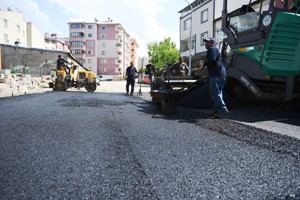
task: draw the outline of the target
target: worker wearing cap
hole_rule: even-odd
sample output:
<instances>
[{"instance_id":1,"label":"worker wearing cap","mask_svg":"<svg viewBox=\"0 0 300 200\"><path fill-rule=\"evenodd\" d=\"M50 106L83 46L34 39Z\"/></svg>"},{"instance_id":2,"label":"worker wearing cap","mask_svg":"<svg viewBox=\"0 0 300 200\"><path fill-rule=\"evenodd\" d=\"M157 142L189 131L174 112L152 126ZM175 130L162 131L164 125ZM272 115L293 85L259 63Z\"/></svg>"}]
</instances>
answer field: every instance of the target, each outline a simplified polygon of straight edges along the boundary
<instances>
[{"instance_id":1,"label":"worker wearing cap","mask_svg":"<svg viewBox=\"0 0 300 200\"><path fill-rule=\"evenodd\" d=\"M200 68L200 71L203 71L204 68L207 67L209 80L209 91L213 101L213 111L212 116L215 118L221 118L223 115L228 113L228 110L225 103L223 99L222 91L224 88L226 77L226 71L224 65L222 61L221 55L219 51L215 46L215 39L211 37L208 37L203 40L205 44L205 46L207 50L206 59L204 63Z\"/></svg>"},{"instance_id":2,"label":"worker wearing cap","mask_svg":"<svg viewBox=\"0 0 300 200\"><path fill-rule=\"evenodd\" d=\"M67 63L69 64L69 62L68 62L60 55L58 55L57 64L56 70L57 68L57 70L61 70L62 66L64 66L66 62Z\"/></svg>"}]
</instances>

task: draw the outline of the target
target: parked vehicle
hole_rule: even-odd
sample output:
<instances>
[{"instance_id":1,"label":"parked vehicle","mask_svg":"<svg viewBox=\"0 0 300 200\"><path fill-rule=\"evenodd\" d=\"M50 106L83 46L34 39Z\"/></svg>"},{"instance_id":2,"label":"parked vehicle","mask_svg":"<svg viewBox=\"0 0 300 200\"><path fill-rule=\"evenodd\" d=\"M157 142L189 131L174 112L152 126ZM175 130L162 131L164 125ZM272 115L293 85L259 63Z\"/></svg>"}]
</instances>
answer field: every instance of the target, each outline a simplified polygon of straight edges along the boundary
<instances>
[{"instance_id":1,"label":"parked vehicle","mask_svg":"<svg viewBox=\"0 0 300 200\"><path fill-rule=\"evenodd\" d=\"M102 81L112 81L113 79L113 75L99 75L99 80Z\"/></svg>"}]
</instances>

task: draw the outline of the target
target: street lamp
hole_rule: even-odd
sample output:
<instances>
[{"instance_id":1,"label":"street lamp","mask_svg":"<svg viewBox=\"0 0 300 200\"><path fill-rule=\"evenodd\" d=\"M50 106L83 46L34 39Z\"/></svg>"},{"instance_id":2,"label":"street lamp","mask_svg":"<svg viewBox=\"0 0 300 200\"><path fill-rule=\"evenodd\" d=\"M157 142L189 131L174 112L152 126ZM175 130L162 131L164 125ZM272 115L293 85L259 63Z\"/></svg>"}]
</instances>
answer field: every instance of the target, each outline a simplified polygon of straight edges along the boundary
<instances>
[{"instance_id":1,"label":"street lamp","mask_svg":"<svg viewBox=\"0 0 300 200\"><path fill-rule=\"evenodd\" d=\"M191 57L192 41L192 17L193 9L190 3L186 0L185 1L189 4L190 8L190 20L191 18L190 23L190 37L189 52L189 75L191 75L192 66L191 65Z\"/></svg>"}]
</instances>

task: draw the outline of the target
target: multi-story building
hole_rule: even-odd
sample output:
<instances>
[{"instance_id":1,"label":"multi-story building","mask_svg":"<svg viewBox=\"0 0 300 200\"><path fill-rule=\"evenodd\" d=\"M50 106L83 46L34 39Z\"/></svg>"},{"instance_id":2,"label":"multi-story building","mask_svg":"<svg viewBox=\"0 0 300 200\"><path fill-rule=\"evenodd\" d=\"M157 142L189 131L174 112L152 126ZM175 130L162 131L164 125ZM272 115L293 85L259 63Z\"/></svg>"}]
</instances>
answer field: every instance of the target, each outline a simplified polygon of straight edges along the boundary
<instances>
[{"instance_id":1,"label":"multi-story building","mask_svg":"<svg viewBox=\"0 0 300 200\"><path fill-rule=\"evenodd\" d=\"M191 45L191 53L194 58L196 55L205 51L205 48L203 44L203 38L207 37L208 35L212 35L213 31L212 20L213 19L214 1L210 0L197 0L191 3L192 9L192 13L190 5L186 7L182 10L178 12L181 13L180 22L180 51L182 57L189 57L190 49Z\"/></svg>"},{"instance_id":2,"label":"multi-story building","mask_svg":"<svg viewBox=\"0 0 300 200\"><path fill-rule=\"evenodd\" d=\"M17 45L26 47L27 45L27 24L24 18L23 13L17 11L7 10L0 10L0 18L1 22L0 35L0 43L2 44L13 45Z\"/></svg>"},{"instance_id":3,"label":"multi-story building","mask_svg":"<svg viewBox=\"0 0 300 200\"><path fill-rule=\"evenodd\" d=\"M98 23L98 21L94 22L69 22L70 44L71 52L82 62L84 66L91 69L95 73L99 75L113 75L115 79L120 79L124 78L124 73L131 60L138 61L137 53L138 45L136 40L132 39L122 26L122 25L118 23L113 23L110 19L107 21Z\"/></svg>"},{"instance_id":4,"label":"multi-story building","mask_svg":"<svg viewBox=\"0 0 300 200\"><path fill-rule=\"evenodd\" d=\"M27 22L25 21L23 13L18 11L14 11L10 10L0 10L0 21L2 22L2 26L0 29L0 44L13 45L21 47L32 48L46 49L53 50L64 51L69 52L69 46L62 41L61 41L54 35L49 36L48 34L44 34L37 29L31 22Z\"/></svg>"}]
</instances>

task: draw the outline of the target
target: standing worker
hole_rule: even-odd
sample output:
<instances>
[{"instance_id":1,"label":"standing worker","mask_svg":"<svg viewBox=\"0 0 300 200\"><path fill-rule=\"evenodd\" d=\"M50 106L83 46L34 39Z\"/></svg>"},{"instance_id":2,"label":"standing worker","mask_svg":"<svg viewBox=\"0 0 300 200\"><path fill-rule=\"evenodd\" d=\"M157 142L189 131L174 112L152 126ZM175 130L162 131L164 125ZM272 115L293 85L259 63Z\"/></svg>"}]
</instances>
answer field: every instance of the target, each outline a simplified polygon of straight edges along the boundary
<instances>
[{"instance_id":1,"label":"standing worker","mask_svg":"<svg viewBox=\"0 0 300 200\"><path fill-rule=\"evenodd\" d=\"M129 85L131 85L131 91L130 95L133 95L135 82L135 79L138 73L137 72L136 68L134 66L134 61L131 61L129 67L127 67L126 72L126 81L127 79L126 88L126 93L128 96L129 92Z\"/></svg>"},{"instance_id":2,"label":"standing worker","mask_svg":"<svg viewBox=\"0 0 300 200\"><path fill-rule=\"evenodd\" d=\"M150 63L146 65L146 68L145 73L148 74L150 82L150 86L152 89L152 83L154 74L154 70L155 70L154 66L151 62L151 61L148 62Z\"/></svg>"},{"instance_id":3,"label":"standing worker","mask_svg":"<svg viewBox=\"0 0 300 200\"><path fill-rule=\"evenodd\" d=\"M200 67L200 71L204 71L203 70L206 66L208 71L209 85L209 92L212 98L213 102L213 110L212 117L216 118L220 118L229 112L228 111L228 110L223 99L223 95L222 92L224 88L225 84L226 76L226 71L224 65L222 61L221 55L219 51L215 46L215 39L211 37L208 37L203 40L205 44L206 50L207 48L206 60L202 66Z\"/></svg>"}]
</instances>

